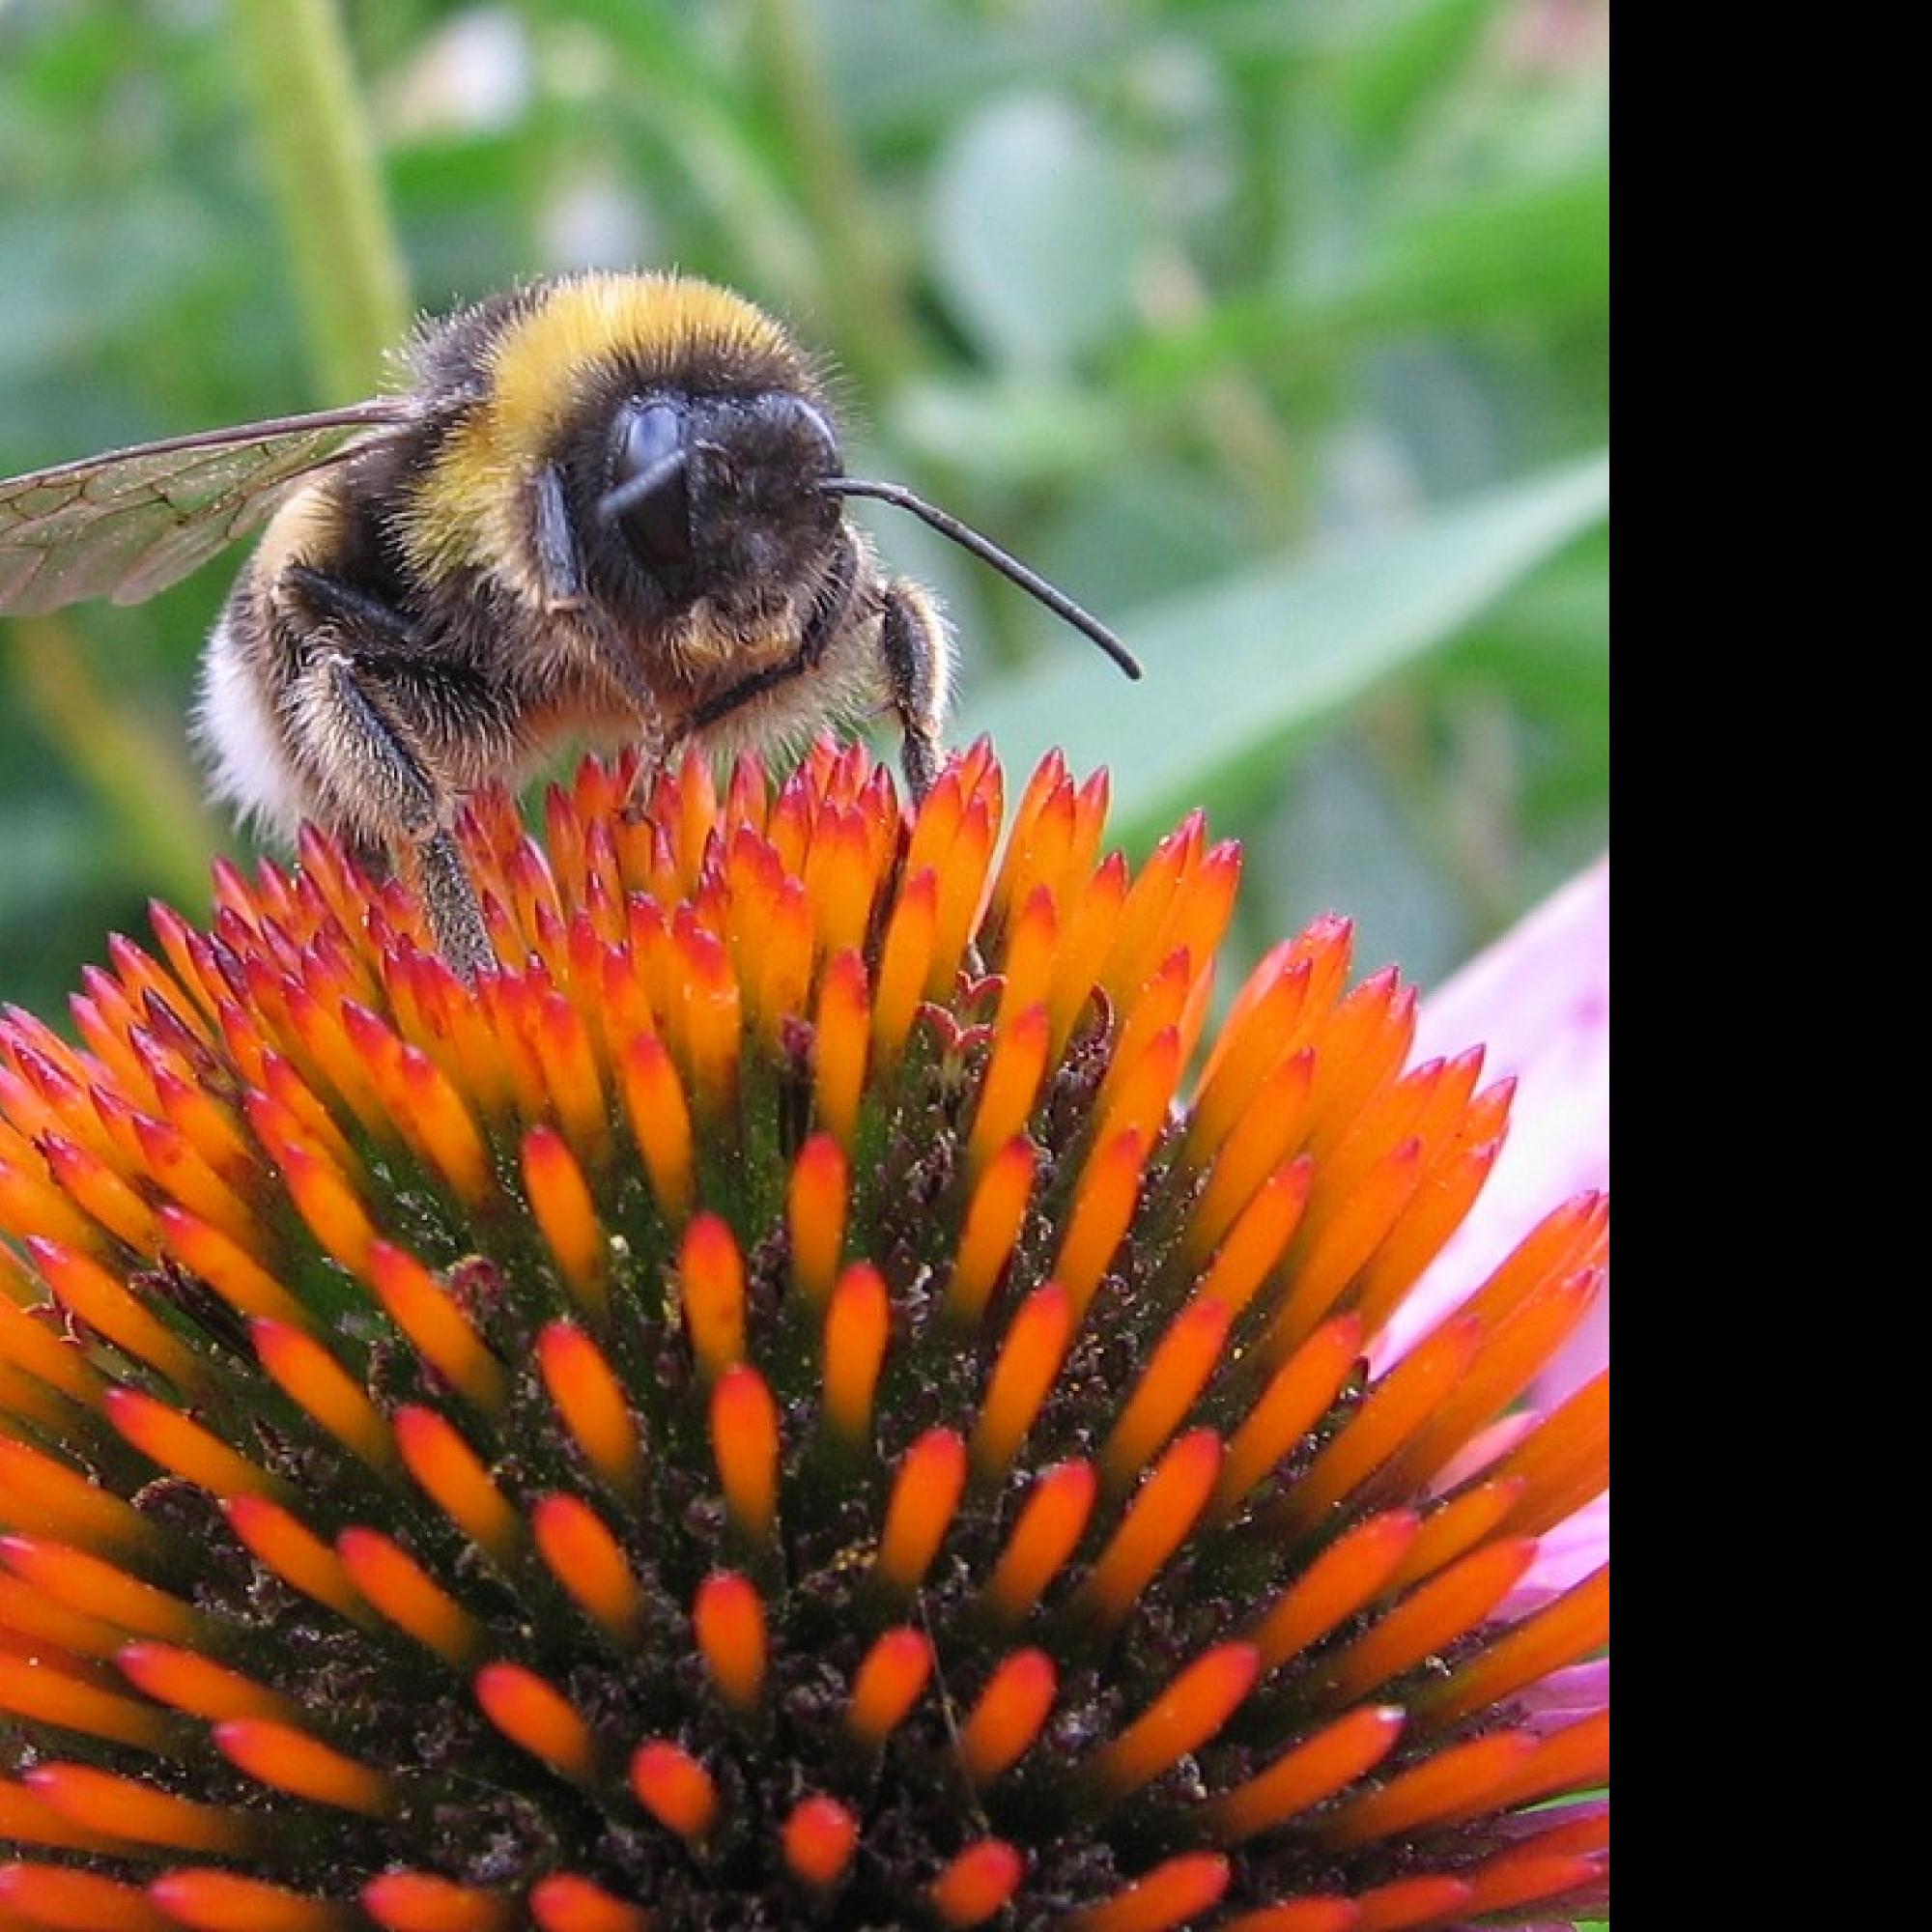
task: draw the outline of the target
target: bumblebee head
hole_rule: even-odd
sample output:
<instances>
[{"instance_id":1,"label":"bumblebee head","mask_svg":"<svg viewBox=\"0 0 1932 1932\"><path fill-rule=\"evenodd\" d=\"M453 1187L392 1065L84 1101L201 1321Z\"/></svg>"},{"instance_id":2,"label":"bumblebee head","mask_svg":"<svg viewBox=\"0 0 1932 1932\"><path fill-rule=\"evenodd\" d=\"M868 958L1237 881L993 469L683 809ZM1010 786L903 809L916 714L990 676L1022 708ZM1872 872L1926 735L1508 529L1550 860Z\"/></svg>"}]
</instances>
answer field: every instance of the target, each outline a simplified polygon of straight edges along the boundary
<instances>
[{"instance_id":1,"label":"bumblebee head","mask_svg":"<svg viewBox=\"0 0 1932 1932\"><path fill-rule=\"evenodd\" d=\"M832 424L811 400L791 391L700 394L663 390L626 398L611 414L588 554L643 582L673 607L707 597L727 605L766 596L770 585L809 582L840 522L840 508L824 485L841 474L840 453Z\"/></svg>"}]
</instances>

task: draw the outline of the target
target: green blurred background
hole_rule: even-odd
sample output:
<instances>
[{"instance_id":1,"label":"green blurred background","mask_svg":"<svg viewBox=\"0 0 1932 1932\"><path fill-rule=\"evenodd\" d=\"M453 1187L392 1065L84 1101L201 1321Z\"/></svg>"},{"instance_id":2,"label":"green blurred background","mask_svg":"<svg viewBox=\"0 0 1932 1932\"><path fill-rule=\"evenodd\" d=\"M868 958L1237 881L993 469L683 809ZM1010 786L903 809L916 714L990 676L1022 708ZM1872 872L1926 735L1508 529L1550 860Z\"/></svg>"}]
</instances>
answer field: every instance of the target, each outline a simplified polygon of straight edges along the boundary
<instances>
[{"instance_id":1,"label":"green blurred background","mask_svg":"<svg viewBox=\"0 0 1932 1932\"><path fill-rule=\"evenodd\" d=\"M322 99L294 28L308 0L0 0L0 474L129 441L343 401L375 388L346 290L379 318L400 301L436 309L531 272L585 264L674 265L730 282L833 354L853 402L853 470L905 481L1005 542L1115 626L1148 665L1138 687L1031 602L900 513L863 507L890 563L939 589L962 640L956 742L990 731L1015 777L1049 743L1114 772L1119 837L1135 851L1195 803L1250 853L1235 961L1330 907L1359 919L1359 961L1435 980L1607 840L1607 5L1584 0L344 0L349 89ZM115 928L146 938L150 895L205 913L211 853L245 849L201 807L184 729L197 650L234 571L224 559L143 609L87 608L0 627L0 995L54 1017ZM278 177L275 139L299 135L301 99L374 158L373 225L317 209L307 161ZM384 241L403 272L384 294Z\"/></svg>"}]
</instances>

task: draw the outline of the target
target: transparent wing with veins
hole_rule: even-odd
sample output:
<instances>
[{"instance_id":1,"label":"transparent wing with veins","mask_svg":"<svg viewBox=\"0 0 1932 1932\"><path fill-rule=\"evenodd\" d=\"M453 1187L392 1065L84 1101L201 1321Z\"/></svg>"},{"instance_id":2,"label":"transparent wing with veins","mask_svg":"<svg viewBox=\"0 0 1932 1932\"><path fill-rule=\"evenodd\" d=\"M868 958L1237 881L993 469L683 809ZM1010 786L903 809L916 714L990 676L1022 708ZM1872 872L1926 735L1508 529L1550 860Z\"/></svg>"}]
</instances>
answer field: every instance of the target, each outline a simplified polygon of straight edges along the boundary
<instances>
[{"instance_id":1,"label":"transparent wing with veins","mask_svg":"<svg viewBox=\"0 0 1932 1932\"><path fill-rule=\"evenodd\" d=\"M0 481L0 615L35 614L97 597L133 604L156 594L265 522L288 489L308 473L356 453L376 438L355 434L401 424L409 415L408 400L394 396L333 411L264 421L129 447Z\"/></svg>"}]
</instances>

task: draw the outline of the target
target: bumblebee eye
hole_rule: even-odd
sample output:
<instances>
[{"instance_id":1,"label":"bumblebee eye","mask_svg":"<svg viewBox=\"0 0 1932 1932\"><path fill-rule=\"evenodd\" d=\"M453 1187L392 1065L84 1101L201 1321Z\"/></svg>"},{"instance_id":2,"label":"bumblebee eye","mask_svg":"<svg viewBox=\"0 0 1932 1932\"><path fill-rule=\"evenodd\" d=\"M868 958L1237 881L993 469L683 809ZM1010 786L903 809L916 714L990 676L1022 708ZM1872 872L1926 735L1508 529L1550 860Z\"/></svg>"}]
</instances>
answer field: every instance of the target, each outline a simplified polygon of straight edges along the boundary
<instances>
[{"instance_id":1,"label":"bumblebee eye","mask_svg":"<svg viewBox=\"0 0 1932 1932\"><path fill-rule=\"evenodd\" d=\"M611 487L599 501L598 512L605 522L621 522L625 534L646 562L664 564L688 563L692 554L688 476L689 459L682 417L673 406L659 402L625 411L616 427L611 470Z\"/></svg>"}]
</instances>

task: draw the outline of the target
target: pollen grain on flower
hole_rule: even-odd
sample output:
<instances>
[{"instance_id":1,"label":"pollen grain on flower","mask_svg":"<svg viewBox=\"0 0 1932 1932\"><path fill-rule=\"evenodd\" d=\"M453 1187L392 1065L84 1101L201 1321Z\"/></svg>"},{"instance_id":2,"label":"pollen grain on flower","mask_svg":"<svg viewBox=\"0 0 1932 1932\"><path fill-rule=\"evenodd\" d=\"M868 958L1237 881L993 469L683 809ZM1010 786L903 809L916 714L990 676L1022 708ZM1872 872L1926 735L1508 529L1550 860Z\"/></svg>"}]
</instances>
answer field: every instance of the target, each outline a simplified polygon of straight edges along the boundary
<instances>
[{"instance_id":1,"label":"pollen grain on flower","mask_svg":"<svg viewBox=\"0 0 1932 1932\"><path fill-rule=\"evenodd\" d=\"M1595 1507L1606 1481L1606 1376L1588 1377L1545 1413L1522 1405L1600 1294L1608 1244L1602 1198L1558 1202L1458 1305L1414 1321L1410 1293L1469 1211L1505 1133L1510 1093L1471 1050L1414 1062L1416 997L1393 971L1357 976L1346 921L1322 920L1216 998L1240 858L1191 816L1139 865L1106 848L1107 783L1045 760L1016 796L985 745L955 758L915 813L860 751L818 747L789 778L586 763L529 830L502 795L473 800L461 832L502 966L468 984L436 954L405 882L369 883L329 839L305 836L297 869L221 867L207 927L158 908L152 950L117 937L58 1027L15 1011L0 1031L0 1925L646 1932L816 1923L1263 1932L1576 1922L1607 1902L1606 1577Z\"/></svg>"}]
</instances>

